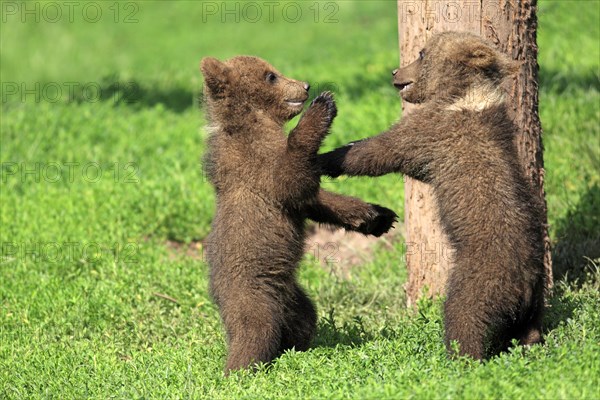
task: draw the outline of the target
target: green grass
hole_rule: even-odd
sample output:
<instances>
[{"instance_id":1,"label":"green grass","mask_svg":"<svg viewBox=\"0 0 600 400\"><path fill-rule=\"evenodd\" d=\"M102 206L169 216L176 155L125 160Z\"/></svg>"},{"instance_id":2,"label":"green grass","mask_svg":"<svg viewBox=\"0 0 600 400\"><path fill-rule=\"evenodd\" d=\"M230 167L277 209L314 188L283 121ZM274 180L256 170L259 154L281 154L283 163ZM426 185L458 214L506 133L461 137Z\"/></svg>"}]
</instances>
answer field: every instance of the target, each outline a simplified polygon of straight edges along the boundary
<instances>
[{"instance_id":1,"label":"green grass","mask_svg":"<svg viewBox=\"0 0 600 400\"><path fill-rule=\"evenodd\" d=\"M222 23L219 16L203 19L201 4L189 1L167 2L140 2L135 24L122 21L134 9L121 2L117 24L109 3L102 3L103 16L98 23L85 22L78 7L73 22L37 22L3 14L0 60L2 84L0 214L0 398L428 398L563 398L600 399L600 273L588 259L600 258L600 122L599 43L600 2L541 2L539 15L540 113L544 130L547 199L558 281L546 319L546 345L525 349L518 347L483 364L465 360L449 361L444 353L440 301L422 301L418 312L405 309L403 245L376 249L373 261L352 270L349 280L343 280L307 257L301 268L301 280L318 306L320 321L314 348L305 353L287 352L266 370L222 377L226 348L220 320L207 292L207 267L199 252L174 251L168 241L189 242L206 237L214 209L214 195L198 164L204 148L203 114L196 101L201 85L198 61L207 55L225 58L238 54L255 54L267 59L286 75L312 82L312 95L329 87L335 91L340 112L325 148L379 132L398 119L400 104L388 77L398 58L395 2L340 2L335 23L323 23L328 11L321 7L318 24L308 2L301 7L306 18L294 24L276 14L272 24L265 13L261 22ZM402 177L392 175L376 179L343 179L325 183L328 188L393 207L403 215ZM102 88L102 96L91 95L80 88ZM23 93L38 86L43 94ZM59 100L53 95L56 85L62 89ZM71 94L66 88L78 84Z\"/></svg>"}]
</instances>

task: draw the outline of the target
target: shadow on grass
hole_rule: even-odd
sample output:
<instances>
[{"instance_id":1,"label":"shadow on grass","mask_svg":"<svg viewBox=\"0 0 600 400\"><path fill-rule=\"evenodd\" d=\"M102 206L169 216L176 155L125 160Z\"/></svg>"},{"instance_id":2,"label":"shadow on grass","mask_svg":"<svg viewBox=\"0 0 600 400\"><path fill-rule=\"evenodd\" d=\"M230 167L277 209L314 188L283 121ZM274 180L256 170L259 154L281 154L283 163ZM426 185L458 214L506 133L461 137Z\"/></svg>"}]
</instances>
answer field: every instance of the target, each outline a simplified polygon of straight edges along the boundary
<instances>
[{"instance_id":1,"label":"shadow on grass","mask_svg":"<svg viewBox=\"0 0 600 400\"><path fill-rule=\"evenodd\" d=\"M569 73L569 71L560 71L541 68L539 72L539 82L540 88L544 89L556 94L562 94L573 89L582 89L586 90L595 89L596 91L600 91L600 78L594 69L590 69L581 73Z\"/></svg>"},{"instance_id":2,"label":"shadow on grass","mask_svg":"<svg viewBox=\"0 0 600 400\"><path fill-rule=\"evenodd\" d=\"M556 236L557 242L552 250L553 269L555 280L564 280L568 282L573 282L584 277L593 262L597 263L600 258L600 186L596 183L582 196L575 208L556 224Z\"/></svg>"},{"instance_id":3,"label":"shadow on grass","mask_svg":"<svg viewBox=\"0 0 600 400\"><path fill-rule=\"evenodd\" d=\"M340 83L338 86L340 90L348 95L350 99L357 100L366 95L384 89L389 89L390 93L395 93L396 89L392 87L391 70L389 76L386 75L365 73L364 75L356 75L349 81Z\"/></svg>"},{"instance_id":4,"label":"shadow on grass","mask_svg":"<svg viewBox=\"0 0 600 400\"><path fill-rule=\"evenodd\" d=\"M339 345L353 347L358 346L366 342L373 340L373 335L365 330L361 317L356 317L350 322L344 322L340 327L335 320L335 309L331 308L328 317L320 319L317 330L317 333L313 345L315 347L335 347Z\"/></svg>"},{"instance_id":5,"label":"shadow on grass","mask_svg":"<svg viewBox=\"0 0 600 400\"><path fill-rule=\"evenodd\" d=\"M558 286L553 289L553 295L550 297L548 305L544 311L543 326L544 334L547 334L561 325L571 318L579 304L575 299L563 296L565 290L564 286Z\"/></svg>"},{"instance_id":6,"label":"shadow on grass","mask_svg":"<svg viewBox=\"0 0 600 400\"><path fill-rule=\"evenodd\" d=\"M181 113L193 107L199 107L201 102L201 90L194 92L192 88L180 86L170 86L153 82L149 82L143 83L137 80L121 80L115 75L103 77L97 85L86 85L82 84L74 86L80 90L75 91L69 101L79 103L95 101L112 102L114 106L121 105L126 105L134 109L150 108L160 104L164 106L164 108L177 113Z\"/></svg>"},{"instance_id":7,"label":"shadow on grass","mask_svg":"<svg viewBox=\"0 0 600 400\"><path fill-rule=\"evenodd\" d=\"M190 108L198 106L200 96L193 93L190 89L181 87L160 88L153 85L146 85L134 80L127 82L112 82L102 87L102 94L101 99L107 101L113 101L117 104L124 103L136 108L154 107L158 104L162 104L165 108L178 113L183 112Z\"/></svg>"}]
</instances>

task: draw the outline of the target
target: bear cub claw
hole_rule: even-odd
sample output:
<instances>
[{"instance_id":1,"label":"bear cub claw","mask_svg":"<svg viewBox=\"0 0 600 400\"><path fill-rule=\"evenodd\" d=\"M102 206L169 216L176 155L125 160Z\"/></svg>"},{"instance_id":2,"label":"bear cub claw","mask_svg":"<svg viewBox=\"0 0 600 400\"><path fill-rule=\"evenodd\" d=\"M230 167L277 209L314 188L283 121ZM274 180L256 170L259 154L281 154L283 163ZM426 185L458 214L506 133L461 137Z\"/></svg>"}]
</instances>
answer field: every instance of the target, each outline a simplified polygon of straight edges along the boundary
<instances>
[{"instance_id":1,"label":"bear cub claw","mask_svg":"<svg viewBox=\"0 0 600 400\"><path fill-rule=\"evenodd\" d=\"M311 103L310 107L316 107L322 105L325 109L326 114L328 118L328 124L330 125L333 120L337 115L337 107L334 100L333 94L329 91L325 91L315 98Z\"/></svg>"},{"instance_id":2,"label":"bear cub claw","mask_svg":"<svg viewBox=\"0 0 600 400\"><path fill-rule=\"evenodd\" d=\"M337 115L337 108L332 93L327 91L322 93L313 100L305 114L305 118L310 119L310 121L319 125L316 131L323 135L326 135L334 119Z\"/></svg>"},{"instance_id":3,"label":"bear cub claw","mask_svg":"<svg viewBox=\"0 0 600 400\"><path fill-rule=\"evenodd\" d=\"M395 212L387 208L375 204L371 204L371 209L369 212L369 216L361 222L356 230L366 235L372 235L376 237L379 237L389 231L397 220L397 216Z\"/></svg>"},{"instance_id":4,"label":"bear cub claw","mask_svg":"<svg viewBox=\"0 0 600 400\"><path fill-rule=\"evenodd\" d=\"M323 92L314 99L302 116L298 124L289 136L288 144L290 149L302 149L302 151L312 156L317 153L323 139L328 135L330 127L337 113L337 108L333 96L330 92Z\"/></svg>"}]
</instances>

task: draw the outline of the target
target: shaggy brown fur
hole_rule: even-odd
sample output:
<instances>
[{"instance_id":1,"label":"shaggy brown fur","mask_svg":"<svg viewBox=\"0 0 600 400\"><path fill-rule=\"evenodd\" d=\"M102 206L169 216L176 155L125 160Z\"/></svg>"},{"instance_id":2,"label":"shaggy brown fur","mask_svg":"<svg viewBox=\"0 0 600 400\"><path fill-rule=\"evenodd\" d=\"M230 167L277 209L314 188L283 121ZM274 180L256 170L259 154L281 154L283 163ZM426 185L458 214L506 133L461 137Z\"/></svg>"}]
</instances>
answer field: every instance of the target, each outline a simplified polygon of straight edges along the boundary
<instances>
[{"instance_id":1,"label":"shaggy brown fur","mask_svg":"<svg viewBox=\"0 0 600 400\"><path fill-rule=\"evenodd\" d=\"M541 206L521 168L513 141L518 130L509 117L500 85L503 79L516 71L516 64L478 37L467 33L445 32L431 38L416 61L406 67L393 72L393 81L403 99L423 105L380 135L344 146L318 157L326 175L337 176L341 174L377 176L393 172L403 173L432 185L435 192L441 223L454 249L455 265L449 277L445 307L445 338L448 351L453 354L451 342L456 340L461 348L459 352L480 360L506 348L514 337L524 344L540 343L544 274Z\"/></svg>"},{"instance_id":2,"label":"shaggy brown fur","mask_svg":"<svg viewBox=\"0 0 600 400\"><path fill-rule=\"evenodd\" d=\"M284 133L283 124L299 113L308 97L309 84L284 77L269 64L258 58L241 56L223 63L213 58L204 58L200 66L205 79L205 95L210 133L205 163L209 177L217 192L217 210L206 246L209 265L211 293L217 304L226 329L229 346L226 372L261 362L268 362L287 349L306 350L316 329L316 315L314 306L296 281L295 272L303 253L305 234L305 218L368 234L379 236L389 230L397 217L391 210L319 189L320 174L316 161L317 152L337 112L331 93L325 93L316 98L287 138Z\"/></svg>"}]
</instances>

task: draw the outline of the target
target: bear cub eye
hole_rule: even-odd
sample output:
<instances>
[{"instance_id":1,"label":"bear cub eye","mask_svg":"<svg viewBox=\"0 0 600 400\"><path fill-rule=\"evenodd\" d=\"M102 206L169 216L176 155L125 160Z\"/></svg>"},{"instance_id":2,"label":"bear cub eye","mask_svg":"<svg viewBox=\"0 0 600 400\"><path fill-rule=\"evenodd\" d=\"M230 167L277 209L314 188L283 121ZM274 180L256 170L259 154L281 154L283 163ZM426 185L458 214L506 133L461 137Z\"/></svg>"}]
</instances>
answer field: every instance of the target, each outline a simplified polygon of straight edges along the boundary
<instances>
[{"instance_id":1,"label":"bear cub eye","mask_svg":"<svg viewBox=\"0 0 600 400\"><path fill-rule=\"evenodd\" d=\"M423 51L422 49L419 53L419 60L423 60L425 53L424 49Z\"/></svg>"},{"instance_id":2,"label":"bear cub eye","mask_svg":"<svg viewBox=\"0 0 600 400\"><path fill-rule=\"evenodd\" d=\"M270 72L269 71L266 75L266 81L272 84L276 82L277 78L277 77L274 73Z\"/></svg>"}]
</instances>

